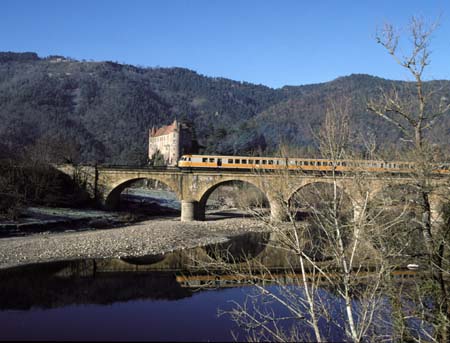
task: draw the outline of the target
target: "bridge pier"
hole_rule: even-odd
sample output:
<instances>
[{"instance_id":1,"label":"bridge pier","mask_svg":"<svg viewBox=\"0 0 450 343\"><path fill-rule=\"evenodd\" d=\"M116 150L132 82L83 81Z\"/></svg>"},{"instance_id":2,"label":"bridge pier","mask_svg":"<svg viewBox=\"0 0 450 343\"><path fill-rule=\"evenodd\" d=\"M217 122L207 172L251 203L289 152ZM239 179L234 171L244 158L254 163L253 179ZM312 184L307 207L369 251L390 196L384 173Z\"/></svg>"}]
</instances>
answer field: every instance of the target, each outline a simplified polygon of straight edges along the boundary
<instances>
[{"instance_id":1,"label":"bridge pier","mask_svg":"<svg viewBox=\"0 0 450 343\"><path fill-rule=\"evenodd\" d=\"M271 218L270 218L272 222L284 222L288 221L289 217L287 208L285 204L280 201L272 201L270 202L271 214Z\"/></svg>"},{"instance_id":2,"label":"bridge pier","mask_svg":"<svg viewBox=\"0 0 450 343\"><path fill-rule=\"evenodd\" d=\"M198 203L197 201L189 200L182 200L181 203L181 221L194 221L199 219L198 216Z\"/></svg>"}]
</instances>

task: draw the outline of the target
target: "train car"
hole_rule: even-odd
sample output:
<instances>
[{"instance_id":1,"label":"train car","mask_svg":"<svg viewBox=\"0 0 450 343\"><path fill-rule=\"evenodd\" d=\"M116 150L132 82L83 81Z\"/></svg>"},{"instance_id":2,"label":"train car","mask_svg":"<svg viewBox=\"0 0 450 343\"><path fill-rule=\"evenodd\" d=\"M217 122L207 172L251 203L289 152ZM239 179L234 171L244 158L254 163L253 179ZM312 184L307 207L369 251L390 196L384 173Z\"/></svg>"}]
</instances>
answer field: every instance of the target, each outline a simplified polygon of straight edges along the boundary
<instances>
[{"instance_id":1,"label":"train car","mask_svg":"<svg viewBox=\"0 0 450 343\"><path fill-rule=\"evenodd\" d=\"M325 172L337 171L335 172L356 171L380 172L401 173L411 173L415 168L416 164L411 162L397 161L361 160L339 160L335 161L324 159L291 158L273 157L228 156L213 155L183 155L178 162L178 168L205 168L210 169L214 168L225 169L268 170L288 170L314 172L312 171ZM433 172L440 174L450 174L450 164L446 163L442 163L434 165Z\"/></svg>"},{"instance_id":2,"label":"train car","mask_svg":"<svg viewBox=\"0 0 450 343\"><path fill-rule=\"evenodd\" d=\"M287 158L267 157L257 157L235 156L200 155L183 155L178 162L178 166L181 168L210 168L233 169L282 169L286 167Z\"/></svg>"}]
</instances>

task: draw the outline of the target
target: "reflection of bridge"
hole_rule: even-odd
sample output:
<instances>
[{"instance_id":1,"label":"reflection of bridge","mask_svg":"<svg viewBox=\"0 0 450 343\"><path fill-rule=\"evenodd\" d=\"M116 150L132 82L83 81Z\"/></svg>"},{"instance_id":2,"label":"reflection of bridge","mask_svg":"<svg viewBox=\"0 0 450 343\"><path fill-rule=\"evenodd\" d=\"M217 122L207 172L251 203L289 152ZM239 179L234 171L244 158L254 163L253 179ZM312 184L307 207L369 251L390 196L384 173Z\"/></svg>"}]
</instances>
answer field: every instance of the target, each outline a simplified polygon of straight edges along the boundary
<instances>
[{"instance_id":1,"label":"reflection of bridge","mask_svg":"<svg viewBox=\"0 0 450 343\"><path fill-rule=\"evenodd\" d=\"M326 174L319 174L271 172L201 170L183 171L176 168L172 169L101 167L97 168L91 167L74 167L70 165L60 165L57 169L72 176L76 175L83 178L90 192L107 208L113 209L118 206L121 192L137 180L148 179L156 180L165 184L176 194L181 203L181 221L205 220L205 209L208 198L215 189L224 184L237 181L251 184L259 188L266 197L270 205L272 219L276 221L282 220L285 216L284 209L295 193L307 185L319 183L330 183L334 180ZM415 183L413 178L399 175L373 174L364 177L364 190L356 183L353 177L344 175L338 177L337 184L348 196L352 203L356 218L362 205L367 198L371 199L387 185L405 185ZM442 197L448 190L442 178L437 177L433 182L436 189L431 196L431 203L435 215L439 208Z\"/></svg>"},{"instance_id":2,"label":"reflection of bridge","mask_svg":"<svg viewBox=\"0 0 450 343\"><path fill-rule=\"evenodd\" d=\"M81 278L98 276L135 274L136 275L154 275L158 278L173 276L173 280L183 288L219 288L246 286L255 284L268 285L276 283L286 285L298 285L303 283L303 276L298 258L294 253L277 247L269 243L268 236L261 235L253 237L263 249L259 252L248 250L246 244L242 245L243 253L251 257L247 260L237 263L224 263L223 257L227 256L228 250L224 248L217 251L216 257L209 256L205 247L195 248L168 253L164 255L149 256L115 259L98 259L63 262L59 263L64 267L58 270L58 276L64 278L76 276ZM326 275L307 271L304 275L307 282L318 282L325 285L329 283L329 279L341 279L341 274L328 271ZM369 282L376 273L376 269L368 262L363 266L359 265L353 277L362 283ZM414 280L419 276L427 275L422 271L418 270L399 269L391 272L391 276L397 280ZM239 236L233 238L229 243L230 247L239 246L244 243ZM399 261L400 265L407 263Z\"/></svg>"},{"instance_id":3,"label":"reflection of bridge","mask_svg":"<svg viewBox=\"0 0 450 343\"><path fill-rule=\"evenodd\" d=\"M222 288L244 286L256 284L268 285L272 284L291 285L303 285L303 279L304 275L299 271L285 269L277 271L263 274L251 273L246 274L242 272L233 274L231 270L229 274L217 275L198 275L194 274L190 275L176 275L176 281L184 288ZM306 273L305 278L307 283L315 282L324 285L330 284L330 279L340 279L342 276L338 274L329 274L323 275L316 273ZM404 281L409 279L413 281L425 273L407 270L397 270L390 273L391 275L397 281L403 280ZM371 281L373 277L377 275L376 272L366 272L358 271L356 277L362 283Z\"/></svg>"}]
</instances>

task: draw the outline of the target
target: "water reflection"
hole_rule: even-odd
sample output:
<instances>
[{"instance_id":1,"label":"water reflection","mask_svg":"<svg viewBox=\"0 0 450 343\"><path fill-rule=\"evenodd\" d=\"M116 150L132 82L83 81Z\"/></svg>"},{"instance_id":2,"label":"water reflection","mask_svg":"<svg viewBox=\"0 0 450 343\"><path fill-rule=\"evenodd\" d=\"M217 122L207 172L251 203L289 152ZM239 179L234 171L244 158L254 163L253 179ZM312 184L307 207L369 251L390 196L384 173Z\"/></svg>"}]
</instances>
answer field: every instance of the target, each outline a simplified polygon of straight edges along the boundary
<instances>
[{"instance_id":1,"label":"water reflection","mask_svg":"<svg viewBox=\"0 0 450 343\"><path fill-rule=\"evenodd\" d=\"M224 260L229 263L237 263L254 258L261 254L266 248L270 238L270 233L251 232L239 236L231 237L227 242L209 245L204 248L206 252L211 258Z\"/></svg>"},{"instance_id":2,"label":"water reflection","mask_svg":"<svg viewBox=\"0 0 450 343\"><path fill-rule=\"evenodd\" d=\"M7 309L26 310L34 307L43 308L54 308L77 304L109 304L139 299L157 299L174 300L192 296L192 291L188 281L181 279L187 275L197 275L201 277L206 277L204 270L204 262L207 258L206 252L224 248L224 244L209 247L192 249L184 251L138 257L129 256L118 259L91 259L31 265L23 267L13 268L0 271L0 309ZM226 244L229 253L236 253L236 261L242 256L259 255L263 249L270 235L257 233L231 239ZM195 287L195 280L191 286Z\"/></svg>"},{"instance_id":3,"label":"water reflection","mask_svg":"<svg viewBox=\"0 0 450 343\"><path fill-rule=\"evenodd\" d=\"M121 257L120 259L127 263L134 265L151 265L160 262L165 259L165 255L163 254L157 254L155 255L150 255L138 257L132 257L134 256L126 257Z\"/></svg>"},{"instance_id":4,"label":"water reflection","mask_svg":"<svg viewBox=\"0 0 450 343\"><path fill-rule=\"evenodd\" d=\"M56 266L50 265L37 265L25 272L23 269L2 271L0 275L2 281L0 285L0 309L26 310L37 307L45 309L84 304L99 304L103 305L139 299L158 299L173 300L191 296L191 292L187 289L180 286L171 272L134 273L118 272L119 273L110 272L106 273L96 270L96 261L75 261ZM53 268L58 269L50 272Z\"/></svg>"},{"instance_id":5,"label":"water reflection","mask_svg":"<svg viewBox=\"0 0 450 343\"><path fill-rule=\"evenodd\" d=\"M125 257L118 259L93 259L42 264L0 271L0 320L3 324L0 334L0 339L65 339L80 340L96 338L103 340L129 340L133 339L154 340L232 340L231 329L243 340L247 333L229 318L217 318L217 309L230 310L230 300L242 303L247 299L247 294L256 288L246 286L261 282L265 288L281 296L303 297L303 288L299 287L301 275L295 267L295 258L281 249L272 249L269 234L249 234L220 244L164 254L139 257ZM205 270L205 263L217 258L217 252L231 256L227 263L233 260L240 263L245 255L255 266L264 262L266 270L270 270L270 278L266 279L254 269L254 273L229 273L227 269ZM338 340L344 337L343 332L338 330L344 305L336 294L336 290L324 281L320 286L320 292L330 309L331 318L337 330L328 338ZM263 298L257 298L255 306L273 306L266 311L276 311L281 317L286 309L280 308ZM398 271L393 275L404 283L417 276L417 271ZM274 283L287 285L291 292L283 294ZM362 275L361 287L370 280L370 271ZM302 323L294 323L301 329ZM86 331L88 327L93 331Z\"/></svg>"},{"instance_id":6,"label":"water reflection","mask_svg":"<svg viewBox=\"0 0 450 343\"><path fill-rule=\"evenodd\" d=\"M198 289L232 287L250 285L264 280L265 284L275 283L290 284L301 284L300 275L290 255L285 252L281 254L279 248L276 255L269 243L270 234L247 234L224 243L182 251L139 257L123 257L119 259L91 259L31 265L4 270L0 270L0 309L15 309L26 310L33 307L44 308L62 307L75 304L109 304L140 299L158 299L173 300L189 297ZM216 271L211 263L211 257L228 263L237 262L228 269L223 269L218 265ZM408 270L394 273L403 279L416 277L417 272ZM245 257L246 264L254 262L251 275L238 267ZM262 272L270 271L270 279L265 280L258 272L257 266L264 266ZM366 274L370 278L370 270ZM236 269L240 273L233 273Z\"/></svg>"}]
</instances>

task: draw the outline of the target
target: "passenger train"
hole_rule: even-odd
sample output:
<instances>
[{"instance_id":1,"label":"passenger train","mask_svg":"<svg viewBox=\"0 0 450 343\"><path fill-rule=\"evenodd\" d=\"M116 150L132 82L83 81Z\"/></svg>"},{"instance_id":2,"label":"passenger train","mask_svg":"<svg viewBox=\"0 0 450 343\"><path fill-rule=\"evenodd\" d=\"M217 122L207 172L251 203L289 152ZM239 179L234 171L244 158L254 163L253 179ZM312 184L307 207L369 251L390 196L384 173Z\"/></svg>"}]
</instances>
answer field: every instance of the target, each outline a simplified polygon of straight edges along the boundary
<instances>
[{"instance_id":1,"label":"passenger train","mask_svg":"<svg viewBox=\"0 0 450 343\"><path fill-rule=\"evenodd\" d=\"M358 171L378 172L401 173L411 173L416 164L411 162L395 161L363 160L339 160L335 161L324 159L292 158L270 157L225 156L211 155L183 155L178 162L178 167L182 169L191 168L227 169L254 170L286 170L314 172L326 172L333 171L342 172L360 170ZM440 174L450 174L450 163L434 164L433 172Z\"/></svg>"}]
</instances>

